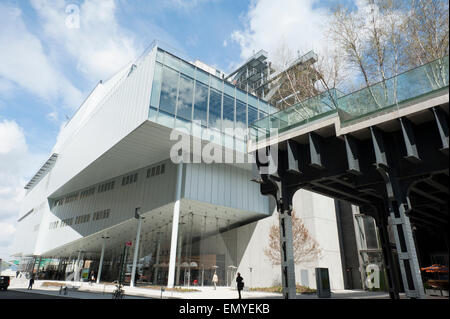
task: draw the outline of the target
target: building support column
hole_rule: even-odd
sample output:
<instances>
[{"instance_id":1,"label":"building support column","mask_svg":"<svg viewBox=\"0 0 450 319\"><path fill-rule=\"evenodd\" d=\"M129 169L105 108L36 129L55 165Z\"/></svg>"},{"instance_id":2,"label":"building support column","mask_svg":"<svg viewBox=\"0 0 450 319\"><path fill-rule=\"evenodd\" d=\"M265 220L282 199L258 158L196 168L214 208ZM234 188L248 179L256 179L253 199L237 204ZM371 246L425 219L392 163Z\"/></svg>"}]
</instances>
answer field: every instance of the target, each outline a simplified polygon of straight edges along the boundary
<instances>
[{"instance_id":1,"label":"building support column","mask_svg":"<svg viewBox=\"0 0 450 319\"><path fill-rule=\"evenodd\" d=\"M287 143L288 153L287 151L288 159L286 164L283 160L280 161L278 149L277 145L272 145L254 153L253 176L252 181L261 184L260 190L262 195L272 195L276 201L277 209L279 216L279 227L282 282L282 290L284 299L296 299L296 293L295 268L293 246L292 221L292 204L293 190L289 189L287 185L289 174L298 174L298 151L296 143ZM320 145L316 145L320 140L315 136L311 143L316 147L311 147L311 163L318 167L322 167L322 159L320 151Z\"/></svg>"},{"instance_id":2,"label":"building support column","mask_svg":"<svg viewBox=\"0 0 450 319\"><path fill-rule=\"evenodd\" d=\"M154 284L157 284L158 282L157 277L158 279L158 271L160 259L161 241L161 234L159 231L158 235L157 244L156 256L155 260L155 264L157 265L154 270Z\"/></svg>"},{"instance_id":3,"label":"building support column","mask_svg":"<svg viewBox=\"0 0 450 319\"><path fill-rule=\"evenodd\" d=\"M170 253L168 276L168 280L167 287L172 289L174 285L175 273L175 266L177 246L177 242L179 222L180 208L181 190L183 167L183 163L178 163L177 168L176 186L175 201L173 213L172 226L171 242Z\"/></svg>"},{"instance_id":4,"label":"building support column","mask_svg":"<svg viewBox=\"0 0 450 319\"><path fill-rule=\"evenodd\" d=\"M79 267L81 256L82 251L79 251L78 254L74 269L74 281L80 281L80 265Z\"/></svg>"},{"instance_id":5,"label":"building support column","mask_svg":"<svg viewBox=\"0 0 450 319\"><path fill-rule=\"evenodd\" d=\"M395 203L389 203L390 216L393 224L393 231L397 249L403 284L407 297L412 298L425 298L424 289L414 241L410 222L406 212L407 202L399 202L396 206Z\"/></svg>"},{"instance_id":6,"label":"building support column","mask_svg":"<svg viewBox=\"0 0 450 319\"><path fill-rule=\"evenodd\" d=\"M104 258L104 256L106 241L107 237L106 236L102 236L103 240L101 254L97 276L96 283L99 284L100 282L102 270Z\"/></svg>"},{"instance_id":7,"label":"building support column","mask_svg":"<svg viewBox=\"0 0 450 319\"><path fill-rule=\"evenodd\" d=\"M383 135L381 131L375 127L370 127L374 151L375 151L376 165L378 171L381 175L385 183L386 195L385 204L388 208L392 223L392 228L395 240L403 284L407 297L412 298L425 298L425 294L417 255L408 213L411 209L408 198L408 192L409 184L407 179L399 180L396 175L395 167L390 166L388 160L389 153L384 144Z\"/></svg>"},{"instance_id":8,"label":"building support column","mask_svg":"<svg viewBox=\"0 0 450 319\"><path fill-rule=\"evenodd\" d=\"M287 208L287 204L282 201L278 206L279 220L280 243L281 253L281 260L282 282L283 295L285 299L296 299L295 269L294 260L293 244L292 225L292 215L291 217L292 210Z\"/></svg>"},{"instance_id":9,"label":"building support column","mask_svg":"<svg viewBox=\"0 0 450 319\"><path fill-rule=\"evenodd\" d=\"M132 271L131 274L130 287L134 287L136 270L139 251L140 237L142 220L143 218L139 215L140 211L140 208L136 208L135 214L135 218L137 218L138 219L137 234L136 233L135 247L133 259Z\"/></svg>"},{"instance_id":10,"label":"building support column","mask_svg":"<svg viewBox=\"0 0 450 319\"><path fill-rule=\"evenodd\" d=\"M387 275L389 288L389 294L391 299L400 299L399 292L400 294L400 288L398 280L398 273L394 262L394 258L391 245L389 238L387 223L387 219L382 215L385 214L385 210L381 208L377 208L377 216L376 220L378 227L382 249L383 257Z\"/></svg>"},{"instance_id":11,"label":"building support column","mask_svg":"<svg viewBox=\"0 0 450 319\"><path fill-rule=\"evenodd\" d=\"M42 260L42 256L39 256L38 267L37 265L36 275L38 278L39 273Z\"/></svg>"},{"instance_id":12,"label":"building support column","mask_svg":"<svg viewBox=\"0 0 450 319\"><path fill-rule=\"evenodd\" d=\"M183 233L182 228L180 228L178 238L177 259L176 272L176 276L175 285L179 286L180 284L180 273L181 257L182 249L183 237ZM181 225L183 225L183 216L182 218Z\"/></svg>"}]
</instances>

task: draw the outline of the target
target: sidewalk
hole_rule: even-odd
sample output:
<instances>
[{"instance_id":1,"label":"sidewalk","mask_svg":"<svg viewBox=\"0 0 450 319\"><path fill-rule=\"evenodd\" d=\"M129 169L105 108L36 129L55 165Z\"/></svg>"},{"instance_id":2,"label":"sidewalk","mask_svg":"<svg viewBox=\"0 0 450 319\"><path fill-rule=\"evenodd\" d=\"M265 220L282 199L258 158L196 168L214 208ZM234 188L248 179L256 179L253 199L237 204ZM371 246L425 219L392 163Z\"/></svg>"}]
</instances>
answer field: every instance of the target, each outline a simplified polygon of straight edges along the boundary
<instances>
[{"instance_id":1,"label":"sidewalk","mask_svg":"<svg viewBox=\"0 0 450 319\"><path fill-rule=\"evenodd\" d=\"M112 299L112 292L117 288L111 284L91 284L83 282L71 282L44 280L36 280L32 291L27 292L64 296L59 294L59 287L49 287L43 286L43 283L66 284L70 288L66 297L85 299ZM238 294L237 291L229 287L217 287L217 289L209 287L194 287L200 291L190 292L163 291L162 295L162 299L237 299ZM388 293L382 292L371 292L359 290L339 290L333 292L331 298L334 299L389 299ZM124 286L125 299L161 299L161 291L156 289ZM242 299L281 299L282 295L278 293L247 291L243 290L242 295ZM12 278L10 288L19 291L26 291L29 282L24 278ZM315 294L298 294L296 299L319 299Z\"/></svg>"}]
</instances>

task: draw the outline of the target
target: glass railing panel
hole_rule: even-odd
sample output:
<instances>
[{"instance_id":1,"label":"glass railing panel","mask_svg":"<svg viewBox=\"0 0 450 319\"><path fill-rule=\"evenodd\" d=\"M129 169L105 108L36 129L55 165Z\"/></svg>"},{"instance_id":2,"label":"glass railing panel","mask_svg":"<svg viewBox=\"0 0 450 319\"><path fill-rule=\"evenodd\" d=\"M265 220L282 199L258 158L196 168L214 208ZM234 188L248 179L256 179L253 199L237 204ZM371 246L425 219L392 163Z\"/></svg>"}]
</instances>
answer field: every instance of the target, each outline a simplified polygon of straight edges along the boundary
<instances>
[{"instance_id":1,"label":"glass railing panel","mask_svg":"<svg viewBox=\"0 0 450 319\"><path fill-rule=\"evenodd\" d=\"M276 130L280 133L295 127L300 126L332 113L336 112L337 99L339 94L336 90L332 89L321 94L298 103L284 110L279 111L257 121L249 126L257 131L252 136L252 140L259 140L263 139L269 135L271 131Z\"/></svg>"},{"instance_id":2,"label":"glass railing panel","mask_svg":"<svg viewBox=\"0 0 450 319\"><path fill-rule=\"evenodd\" d=\"M346 124L356 121L378 116L387 113L405 106L408 101L434 92L448 86L449 62L448 57L444 57L406 72L382 82L373 85L339 98L338 103L339 116L341 123Z\"/></svg>"}]
</instances>

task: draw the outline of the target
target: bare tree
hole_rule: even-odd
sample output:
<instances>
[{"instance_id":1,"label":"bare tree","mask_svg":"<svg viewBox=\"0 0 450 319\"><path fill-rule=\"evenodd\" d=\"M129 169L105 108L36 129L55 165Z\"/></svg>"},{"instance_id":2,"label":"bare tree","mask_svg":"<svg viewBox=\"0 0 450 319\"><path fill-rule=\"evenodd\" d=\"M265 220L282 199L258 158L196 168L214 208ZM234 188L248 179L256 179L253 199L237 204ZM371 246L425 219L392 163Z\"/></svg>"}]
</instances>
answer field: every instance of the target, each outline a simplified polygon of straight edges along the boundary
<instances>
[{"instance_id":1,"label":"bare tree","mask_svg":"<svg viewBox=\"0 0 450 319\"><path fill-rule=\"evenodd\" d=\"M405 38L408 44L407 56L410 67L424 64L449 55L449 3L445 0L410 0L410 13L407 17L407 24Z\"/></svg>"},{"instance_id":2,"label":"bare tree","mask_svg":"<svg viewBox=\"0 0 450 319\"><path fill-rule=\"evenodd\" d=\"M382 107L387 103L392 103L389 94L393 94L393 103L397 103L397 74L448 55L448 2L441 0L364 0L357 11L340 6L334 8L329 30L330 36L345 59L349 69L358 70L372 99L378 107ZM386 81L392 77L392 85L388 90ZM442 80L443 74L438 74L438 80ZM377 88L371 86L379 81ZM440 71L444 69L440 67L436 69ZM434 77L434 69L431 76Z\"/></svg>"},{"instance_id":3,"label":"bare tree","mask_svg":"<svg viewBox=\"0 0 450 319\"><path fill-rule=\"evenodd\" d=\"M291 51L288 44L282 39L273 55L273 66L276 72L273 76L268 90L264 93L269 102L282 110L290 107L290 112L284 120L290 123L309 119L316 115L337 108L337 95L335 90L345 77L345 72L342 67L344 65L343 60L335 50L325 51L319 56L312 51L306 53L298 51L296 57Z\"/></svg>"},{"instance_id":4,"label":"bare tree","mask_svg":"<svg viewBox=\"0 0 450 319\"><path fill-rule=\"evenodd\" d=\"M294 211L292 213L292 229L293 241L294 261L295 265L304 262L313 261L321 255L321 251L317 242L309 233L301 218L297 217ZM269 258L274 265L279 265L281 261L280 247L279 226L274 224L270 229L269 234L269 246L264 251L265 255Z\"/></svg>"}]
</instances>

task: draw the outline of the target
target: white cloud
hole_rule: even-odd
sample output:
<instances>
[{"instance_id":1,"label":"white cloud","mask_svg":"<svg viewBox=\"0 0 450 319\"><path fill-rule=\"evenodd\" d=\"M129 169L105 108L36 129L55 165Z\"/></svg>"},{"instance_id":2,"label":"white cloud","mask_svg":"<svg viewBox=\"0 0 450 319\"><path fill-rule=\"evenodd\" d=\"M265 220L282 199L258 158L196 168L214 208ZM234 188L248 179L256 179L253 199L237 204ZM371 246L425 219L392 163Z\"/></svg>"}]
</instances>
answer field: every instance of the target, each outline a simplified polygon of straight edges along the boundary
<instances>
[{"instance_id":1,"label":"white cloud","mask_svg":"<svg viewBox=\"0 0 450 319\"><path fill-rule=\"evenodd\" d=\"M58 112L51 112L49 113L48 113L46 117L47 117L47 118L50 122L57 123L58 121Z\"/></svg>"},{"instance_id":2,"label":"white cloud","mask_svg":"<svg viewBox=\"0 0 450 319\"><path fill-rule=\"evenodd\" d=\"M189 10L190 9L196 8L202 4L214 1L215 0L167 0L166 3L167 6L174 8Z\"/></svg>"},{"instance_id":3,"label":"white cloud","mask_svg":"<svg viewBox=\"0 0 450 319\"><path fill-rule=\"evenodd\" d=\"M72 3L62 0L33 0L32 4L41 19L45 35L53 45L53 50L63 50L62 54L67 55L76 60L77 68L90 81L96 82L101 79L105 80L122 67L137 57L138 50L135 45L134 36L119 25L116 16L116 4L114 0L86 0L79 7L79 14L80 28L68 28L65 23L68 16L65 12L67 5Z\"/></svg>"},{"instance_id":4,"label":"white cloud","mask_svg":"<svg viewBox=\"0 0 450 319\"><path fill-rule=\"evenodd\" d=\"M27 152L27 147L23 131L17 124L15 121L9 121L5 120L0 123L0 164L5 164L11 159L9 158L4 158L7 156L16 156L21 155ZM2 166L2 172L4 169L3 165Z\"/></svg>"},{"instance_id":5,"label":"white cloud","mask_svg":"<svg viewBox=\"0 0 450 319\"><path fill-rule=\"evenodd\" d=\"M21 203L25 195L24 187L28 180L37 170L42 163L46 160L47 154L30 154L23 129L14 121L4 120L0 122L0 257L9 261L9 255L13 253L12 249L12 245Z\"/></svg>"},{"instance_id":6,"label":"white cloud","mask_svg":"<svg viewBox=\"0 0 450 319\"><path fill-rule=\"evenodd\" d=\"M22 14L21 10L15 7L0 4L0 62L0 78L3 78L2 83L2 87L11 90L13 83L38 96L53 103L58 97L62 99L64 104L67 106L77 103L81 100L81 92L74 86L67 79L58 69L47 56L40 40L28 30L23 20Z\"/></svg>"},{"instance_id":7,"label":"white cloud","mask_svg":"<svg viewBox=\"0 0 450 319\"><path fill-rule=\"evenodd\" d=\"M9 121L5 120L0 123L0 230L0 257L8 260L8 256L12 253L11 248L16 221L19 213L20 203L25 193L24 188L25 180L22 176L28 157L28 149L23 130L19 127L15 121Z\"/></svg>"},{"instance_id":8,"label":"white cloud","mask_svg":"<svg viewBox=\"0 0 450 319\"><path fill-rule=\"evenodd\" d=\"M326 10L321 8L313 9L314 0L285 0L279 1L263 0L259 0L251 3L248 13L243 19L248 22L243 30L236 30L232 32L231 39L239 44L241 49L241 59L245 60L253 54L261 49L267 50L271 59L276 50L285 42L293 52L299 51L303 53L313 50L319 53L324 51L329 46L326 39L324 30L329 20L329 15Z\"/></svg>"}]
</instances>

